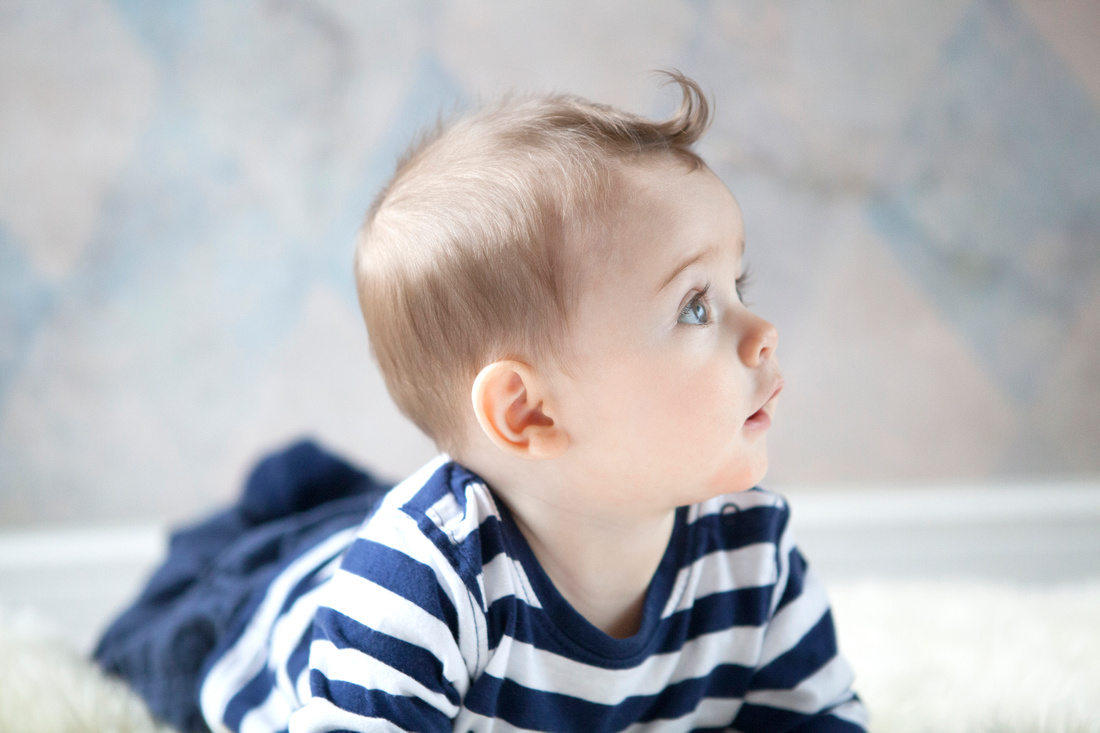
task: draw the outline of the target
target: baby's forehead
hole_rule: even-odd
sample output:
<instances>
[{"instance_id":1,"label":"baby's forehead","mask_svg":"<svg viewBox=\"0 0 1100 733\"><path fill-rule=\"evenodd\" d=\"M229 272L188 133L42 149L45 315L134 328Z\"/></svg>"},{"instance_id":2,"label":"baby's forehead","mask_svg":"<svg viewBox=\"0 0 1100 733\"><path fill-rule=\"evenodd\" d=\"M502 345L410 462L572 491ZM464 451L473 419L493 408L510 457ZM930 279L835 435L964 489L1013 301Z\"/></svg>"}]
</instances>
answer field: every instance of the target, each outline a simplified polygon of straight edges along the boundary
<instances>
[{"instance_id":1,"label":"baby's forehead","mask_svg":"<svg viewBox=\"0 0 1100 733\"><path fill-rule=\"evenodd\" d=\"M571 223L566 257L575 260L571 273L580 280L622 273L648 278L689 257L711 250L716 258L741 260L745 243L742 215L739 205L725 184L705 165L689 165L681 160L664 158L646 165L624 167L617 173L602 202Z\"/></svg>"},{"instance_id":2,"label":"baby's forehead","mask_svg":"<svg viewBox=\"0 0 1100 733\"><path fill-rule=\"evenodd\" d=\"M709 172L705 167L694 168L684 161L666 155L658 157L652 156L641 161L619 162L609 168L607 178L602 188L586 207L579 207L571 225L575 231L595 237L604 237L601 241L606 242L615 238L608 235L635 222L641 210L654 213L673 204L668 188L664 184L671 179L681 178L697 170Z\"/></svg>"}]
</instances>

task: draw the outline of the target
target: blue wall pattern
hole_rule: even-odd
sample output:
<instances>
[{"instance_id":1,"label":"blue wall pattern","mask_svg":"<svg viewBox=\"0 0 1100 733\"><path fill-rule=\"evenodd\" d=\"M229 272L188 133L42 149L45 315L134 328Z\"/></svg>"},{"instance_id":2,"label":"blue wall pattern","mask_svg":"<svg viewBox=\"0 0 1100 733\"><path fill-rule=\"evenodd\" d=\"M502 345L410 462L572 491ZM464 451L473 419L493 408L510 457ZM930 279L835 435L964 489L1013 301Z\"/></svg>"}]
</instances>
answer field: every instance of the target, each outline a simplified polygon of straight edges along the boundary
<instances>
[{"instance_id":1,"label":"blue wall pattern","mask_svg":"<svg viewBox=\"0 0 1100 733\"><path fill-rule=\"evenodd\" d=\"M7 0L0 16L0 524L186 518L230 498L257 452L306 432L394 478L414 468L434 450L391 406L370 357L351 282L352 238L365 208L416 131L444 114L508 90L568 90L645 113L663 114L676 102L652 80L651 69L680 67L712 92L718 115L701 151L745 208L753 305L778 325L788 386L772 436L771 485L977 481L1100 473L1100 50L1100 6L1078 1L943 0L937 3L680 1L528 4L483 0L348 3L280 0L138 2L134 0Z\"/></svg>"}]
</instances>

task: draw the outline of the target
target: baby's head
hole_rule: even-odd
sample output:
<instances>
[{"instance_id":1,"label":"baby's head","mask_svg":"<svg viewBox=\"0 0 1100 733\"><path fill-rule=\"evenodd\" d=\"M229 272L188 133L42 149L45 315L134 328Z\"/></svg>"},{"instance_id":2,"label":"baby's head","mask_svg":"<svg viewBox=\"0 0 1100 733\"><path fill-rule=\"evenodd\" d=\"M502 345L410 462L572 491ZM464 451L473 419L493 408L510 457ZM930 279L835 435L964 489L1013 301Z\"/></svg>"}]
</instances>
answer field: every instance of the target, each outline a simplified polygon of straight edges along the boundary
<instances>
[{"instance_id":1,"label":"baby's head","mask_svg":"<svg viewBox=\"0 0 1100 733\"><path fill-rule=\"evenodd\" d=\"M503 423L520 414L517 427L555 424L542 410L545 404L575 402L573 430L609 430L604 422L628 419L670 426L707 417L691 412L686 394L659 405L649 378L678 381L677 369L708 368L703 353L738 347L720 346L714 324L720 309L744 311L736 291L743 243L740 213L731 195L691 149L709 124L709 108L699 86L682 76L670 75L683 93L683 104L670 120L654 121L574 97L554 96L508 100L441 128L414 147L372 206L358 238L356 267L359 295L375 355L396 405L443 449L459 455L477 425L493 434L478 406L478 384L492 363L511 364L490 388L507 403L510 389L527 398L530 414L512 404L499 411ZM714 384L700 384L710 403L734 380L745 406L723 407L744 422L778 389L778 369L756 379L724 376ZM648 342L647 329L667 327L667 335L695 359L694 365L662 363L656 341ZM615 464L616 452L647 451L646 441L666 445L665 437L624 432L621 446L600 445L600 459ZM622 389L621 397L643 410L633 415L598 410L601 397ZM765 358L774 351L774 328L750 315L749 330L759 331ZM572 382L563 395L546 386L528 366L540 374L555 373ZM626 353L632 350L646 376L631 374ZM709 346L691 331L714 333ZM510 438L490 435L506 448ZM603 320L618 321L604 334ZM608 317L589 318L595 308ZM628 333L633 342L616 344ZM715 379L700 371L695 379Z\"/></svg>"},{"instance_id":2,"label":"baby's head","mask_svg":"<svg viewBox=\"0 0 1100 733\"><path fill-rule=\"evenodd\" d=\"M677 75L685 101L674 118L659 123L568 95L511 99L439 128L407 152L392 180L374 201L358 236L356 266L359 296L375 356L397 406L441 447L452 450L463 444L471 383L484 365L504 356L568 362L567 332L582 282L600 248L591 238L593 226L614 202L617 184L632 168L675 158L687 170L702 164L689 147L702 135L709 121L707 103L695 83Z\"/></svg>"}]
</instances>

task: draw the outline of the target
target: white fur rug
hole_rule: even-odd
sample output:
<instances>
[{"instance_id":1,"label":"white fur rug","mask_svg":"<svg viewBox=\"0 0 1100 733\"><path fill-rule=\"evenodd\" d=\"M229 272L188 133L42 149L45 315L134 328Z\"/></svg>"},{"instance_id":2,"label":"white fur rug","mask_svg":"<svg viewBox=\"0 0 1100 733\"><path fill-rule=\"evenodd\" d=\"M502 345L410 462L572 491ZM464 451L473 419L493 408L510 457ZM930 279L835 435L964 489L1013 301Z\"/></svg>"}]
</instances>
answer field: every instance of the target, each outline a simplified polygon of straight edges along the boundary
<instances>
[{"instance_id":1,"label":"white fur rug","mask_svg":"<svg viewBox=\"0 0 1100 733\"><path fill-rule=\"evenodd\" d=\"M1042 589L970 584L879 583L833 586L832 595L842 646L857 671L857 687L871 710L873 733L1100 733L1100 582ZM67 642L30 613L0 613L0 733L170 733L154 723L141 703L122 683L106 679Z\"/></svg>"},{"instance_id":2,"label":"white fur rug","mask_svg":"<svg viewBox=\"0 0 1100 733\"><path fill-rule=\"evenodd\" d=\"M0 608L0 733L172 733L168 727L156 725L142 702L123 682L107 678L53 627L29 611L7 612Z\"/></svg>"},{"instance_id":3,"label":"white fur rug","mask_svg":"<svg viewBox=\"0 0 1100 733\"><path fill-rule=\"evenodd\" d=\"M873 583L833 587L831 593L841 646L857 672L856 686L871 711L873 732L889 733L1100 733L1100 581L1050 588L1035 588L967 583Z\"/></svg>"}]
</instances>

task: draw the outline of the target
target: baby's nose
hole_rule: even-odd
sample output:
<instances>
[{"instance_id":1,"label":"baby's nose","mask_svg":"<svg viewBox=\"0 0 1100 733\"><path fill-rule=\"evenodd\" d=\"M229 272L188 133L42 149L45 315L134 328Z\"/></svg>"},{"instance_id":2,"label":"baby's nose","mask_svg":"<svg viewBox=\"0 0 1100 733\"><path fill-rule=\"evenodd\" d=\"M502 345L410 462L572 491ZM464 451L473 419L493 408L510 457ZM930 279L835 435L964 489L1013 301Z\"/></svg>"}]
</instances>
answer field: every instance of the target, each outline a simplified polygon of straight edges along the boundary
<instances>
[{"instance_id":1,"label":"baby's nose","mask_svg":"<svg viewBox=\"0 0 1100 733\"><path fill-rule=\"evenodd\" d=\"M778 332L774 325L768 321L749 313L749 320L739 345L739 357L747 366L754 367L773 357L778 344Z\"/></svg>"}]
</instances>

